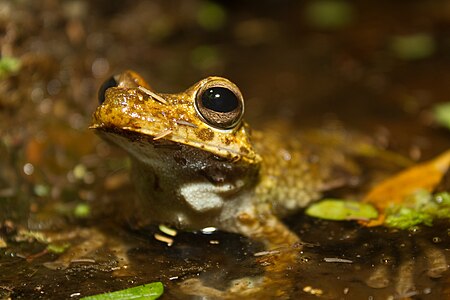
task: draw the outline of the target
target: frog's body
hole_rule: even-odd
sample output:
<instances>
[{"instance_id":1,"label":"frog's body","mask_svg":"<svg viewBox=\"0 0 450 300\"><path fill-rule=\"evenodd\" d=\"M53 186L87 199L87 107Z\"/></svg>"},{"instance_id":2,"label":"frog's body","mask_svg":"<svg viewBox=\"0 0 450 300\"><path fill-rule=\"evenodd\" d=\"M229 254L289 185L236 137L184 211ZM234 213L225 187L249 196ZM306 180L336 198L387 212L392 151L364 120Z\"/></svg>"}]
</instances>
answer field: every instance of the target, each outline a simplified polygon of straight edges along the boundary
<instances>
[{"instance_id":1,"label":"frog's body","mask_svg":"<svg viewBox=\"0 0 450 300\"><path fill-rule=\"evenodd\" d=\"M199 229L212 226L222 230L254 236L244 219L257 218L262 210L265 216L270 215L282 216L295 211L318 198L334 166L343 165L345 161L330 150L322 149L321 153L306 148L295 139L286 137L283 128L269 128L263 132L250 132L246 123L241 120L244 109L243 98L238 88L225 78L209 77L195 84L183 93L175 94L157 94L134 72L128 71L110 80L100 92L101 104L95 113L92 128L98 129L100 133L121 146L131 154L133 163L133 177L139 196L133 212L140 222L168 223L182 228ZM212 90L222 103L218 107L206 108L202 102Z\"/></svg>"}]
</instances>

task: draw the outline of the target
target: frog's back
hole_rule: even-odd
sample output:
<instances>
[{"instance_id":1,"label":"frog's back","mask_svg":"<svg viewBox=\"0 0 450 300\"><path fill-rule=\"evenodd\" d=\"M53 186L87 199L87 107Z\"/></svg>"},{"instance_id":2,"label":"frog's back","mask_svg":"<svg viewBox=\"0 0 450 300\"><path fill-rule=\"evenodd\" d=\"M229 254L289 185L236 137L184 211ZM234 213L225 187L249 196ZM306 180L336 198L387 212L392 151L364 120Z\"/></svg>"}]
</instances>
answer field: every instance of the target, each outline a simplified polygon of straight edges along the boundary
<instances>
[{"instance_id":1,"label":"frog's back","mask_svg":"<svg viewBox=\"0 0 450 300\"><path fill-rule=\"evenodd\" d=\"M350 178L359 173L359 169L352 159L354 149L353 144L355 137L338 128L326 128L306 131L301 133L297 132L285 124L279 123L254 134L252 138L257 152L261 155L262 159L260 174L260 183L256 190L257 200L263 202L270 202L274 212L278 215L285 215L296 211L321 197L322 192L336 186L343 185Z\"/></svg>"}]
</instances>

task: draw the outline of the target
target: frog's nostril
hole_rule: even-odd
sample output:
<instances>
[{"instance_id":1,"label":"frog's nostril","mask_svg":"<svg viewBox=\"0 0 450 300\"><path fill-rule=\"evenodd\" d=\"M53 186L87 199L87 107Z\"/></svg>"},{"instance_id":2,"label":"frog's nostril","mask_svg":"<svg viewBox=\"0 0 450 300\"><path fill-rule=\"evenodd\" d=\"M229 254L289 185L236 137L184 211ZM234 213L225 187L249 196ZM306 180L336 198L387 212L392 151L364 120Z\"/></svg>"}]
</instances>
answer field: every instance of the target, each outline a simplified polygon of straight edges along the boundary
<instances>
[{"instance_id":1,"label":"frog's nostril","mask_svg":"<svg viewBox=\"0 0 450 300\"><path fill-rule=\"evenodd\" d=\"M111 76L111 77L104 81L102 85L100 87L98 93L98 98L99 104L102 104L105 100L105 93L108 88L117 86L117 82L114 76Z\"/></svg>"}]
</instances>

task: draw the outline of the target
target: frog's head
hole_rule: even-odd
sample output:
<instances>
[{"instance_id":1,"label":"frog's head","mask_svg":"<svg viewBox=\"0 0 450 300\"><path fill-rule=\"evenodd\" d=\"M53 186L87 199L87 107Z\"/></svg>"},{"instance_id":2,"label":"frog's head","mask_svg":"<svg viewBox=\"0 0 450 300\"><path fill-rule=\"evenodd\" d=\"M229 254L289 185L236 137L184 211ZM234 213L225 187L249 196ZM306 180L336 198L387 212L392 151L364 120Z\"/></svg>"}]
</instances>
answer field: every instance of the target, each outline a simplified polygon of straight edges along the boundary
<instances>
[{"instance_id":1,"label":"frog's head","mask_svg":"<svg viewBox=\"0 0 450 300\"><path fill-rule=\"evenodd\" d=\"M184 92L175 94L162 94L154 92L140 76L130 70L112 77L104 83L99 92L99 106L94 114L91 128L96 129L101 135L114 142L129 152L133 159L135 181L138 191L149 206L148 213L153 221L167 222L190 228L199 228L207 226L224 227L224 219L230 219L244 205L248 205L247 196L256 180L260 158L251 145L248 126L243 122L244 104L242 95L237 86L225 78L217 77L209 77L198 82Z\"/></svg>"},{"instance_id":2,"label":"frog's head","mask_svg":"<svg viewBox=\"0 0 450 300\"><path fill-rule=\"evenodd\" d=\"M223 158L236 161L243 160L249 163L258 163L260 158L253 149L249 140L248 126L242 121L244 110L244 103L242 95L237 86L225 78L217 77L208 77L198 82L184 92L176 94L161 94L154 92L146 82L137 74L130 70L106 80L99 91L99 99L100 105L94 114L91 128L112 132L125 132L134 138L137 134L152 139L156 145L162 141L169 141L194 147Z\"/></svg>"}]
</instances>

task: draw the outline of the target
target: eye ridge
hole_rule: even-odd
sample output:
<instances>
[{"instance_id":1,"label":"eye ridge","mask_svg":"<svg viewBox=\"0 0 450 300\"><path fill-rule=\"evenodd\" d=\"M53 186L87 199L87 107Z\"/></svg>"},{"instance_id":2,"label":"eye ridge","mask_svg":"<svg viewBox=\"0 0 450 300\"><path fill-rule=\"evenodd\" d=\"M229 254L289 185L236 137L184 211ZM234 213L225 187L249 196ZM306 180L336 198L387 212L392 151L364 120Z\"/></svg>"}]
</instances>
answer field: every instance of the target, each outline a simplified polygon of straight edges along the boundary
<instances>
[{"instance_id":1,"label":"eye ridge","mask_svg":"<svg viewBox=\"0 0 450 300\"><path fill-rule=\"evenodd\" d=\"M201 96L202 105L206 108L221 113L227 113L232 111L239 107L239 101L237 97L234 92L227 88L223 87L210 87L203 92Z\"/></svg>"}]
</instances>

